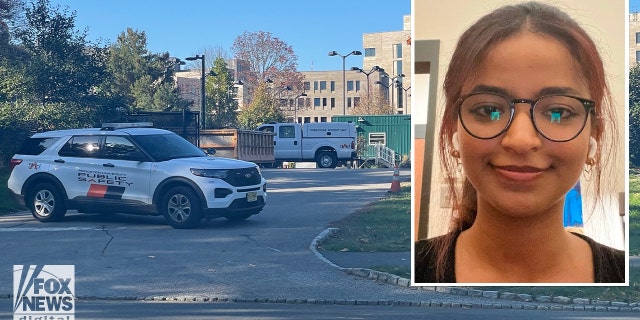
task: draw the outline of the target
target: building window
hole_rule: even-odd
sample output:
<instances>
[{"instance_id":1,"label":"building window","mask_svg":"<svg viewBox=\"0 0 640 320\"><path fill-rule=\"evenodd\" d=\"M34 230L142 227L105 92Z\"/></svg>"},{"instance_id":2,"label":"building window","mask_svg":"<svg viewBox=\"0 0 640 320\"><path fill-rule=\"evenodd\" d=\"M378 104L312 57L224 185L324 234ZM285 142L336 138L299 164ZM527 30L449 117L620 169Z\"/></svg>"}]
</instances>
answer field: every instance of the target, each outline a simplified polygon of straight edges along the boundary
<instances>
[{"instance_id":1,"label":"building window","mask_svg":"<svg viewBox=\"0 0 640 320\"><path fill-rule=\"evenodd\" d=\"M636 51L636 58L635 63L637 63L635 64L640 63L640 51Z\"/></svg>"},{"instance_id":2,"label":"building window","mask_svg":"<svg viewBox=\"0 0 640 320\"><path fill-rule=\"evenodd\" d=\"M395 62L395 70L396 70L398 75L403 73L403 65L402 60L393 61ZM402 78L398 78L398 81L402 82L403 80Z\"/></svg>"},{"instance_id":3,"label":"building window","mask_svg":"<svg viewBox=\"0 0 640 320\"><path fill-rule=\"evenodd\" d=\"M320 107L320 102L321 102L320 98L314 98L314 108L316 107Z\"/></svg>"},{"instance_id":4,"label":"building window","mask_svg":"<svg viewBox=\"0 0 640 320\"><path fill-rule=\"evenodd\" d=\"M304 117L304 123L310 123L310 119L311 121L310 117Z\"/></svg>"},{"instance_id":5,"label":"building window","mask_svg":"<svg viewBox=\"0 0 640 320\"><path fill-rule=\"evenodd\" d=\"M335 81L331 81L330 84L330 91L333 92L335 91Z\"/></svg>"},{"instance_id":6,"label":"building window","mask_svg":"<svg viewBox=\"0 0 640 320\"><path fill-rule=\"evenodd\" d=\"M359 106L360 102L360 97L354 97L353 99L354 107L355 107Z\"/></svg>"},{"instance_id":7,"label":"building window","mask_svg":"<svg viewBox=\"0 0 640 320\"><path fill-rule=\"evenodd\" d=\"M314 91L317 91L318 89L318 81L314 81Z\"/></svg>"},{"instance_id":8,"label":"building window","mask_svg":"<svg viewBox=\"0 0 640 320\"><path fill-rule=\"evenodd\" d=\"M335 98L330 98L330 106L331 108L335 108L336 104L335 106Z\"/></svg>"},{"instance_id":9,"label":"building window","mask_svg":"<svg viewBox=\"0 0 640 320\"><path fill-rule=\"evenodd\" d=\"M394 49L394 59L402 59L402 45L401 43L399 44L395 44L393 45Z\"/></svg>"},{"instance_id":10,"label":"building window","mask_svg":"<svg viewBox=\"0 0 640 320\"><path fill-rule=\"evenodd\" d=\"M354 81L347 81L347 91L353 91L354 89Z\"/></svg>"},{"instance_id":11,"label":"building window","mask_svg":"<svg viewBox=\"0 0 640 320\"><path fill-rule=\"evenodd\" d=\"M322 104L323 110L326 106L327 108L327 98L322 98Z\"/></svg>"},{"instance_id":12,"label":"building window","mask_svg":"<svg viewBox=\"0 0 640 320\"><path fill-rule=\"evenodd\" d=\"M640 32L636 32L636 44L640 44Z\"/></svg>"},{"instance_id":13,"label":"building window","mask_svg":"<svg viewBox=\"0 0 640 320\"><path fill-rule=\"evenodd\" d=\"M323 91L321 90L325 90L327 89L327 85L326 81L320 81L320 90Z\"/></svg>"},{"instance_id":14,"label":"building window","mask_svg":"<svg viewBox=\"0 0 640 320\"><path fill-rule=\"evenodd\" d=\"M318 122L318 117L314 117L314 122L318 123L316 122Z\"/></svg>"},{"instance_id":15,"label":"building window","mask_svg":"<svg viewBox=\"0 0 640 320\"><path fill-rule=\"evenodd\" d=\"M365 48L364 56L367 57L374 57L376 56L376 52L375 48Z\"/></svg>"},{"instance_id":16,"label":"building window","mask_svg":"<svg viewBox=\"0 0 640 320\"><path fill-rule=\"evenodd\" d=\"M386 145L386 133L384 132L372 132L370 133L369 134L369 144L377 144Z\"/></svg>"},{"instance_id":17,"label":"building window","mask_svg":"<svg viewBox=\"0 0 640 320\"><path fill-rule=\"evenodd\" d=\"M304 90L306 91L310 91L310 82L304 82Z\"/></svg>"},{"instance_id":18,"label":"building window","mask_svg":"<svg viewBox=\"0 0 640 320\"><path fill-rule=\"evenodd\" d=\"M349 97L347 99L347 107L350 108L352 107L352 99L353 98Z\"/></svg>"},{"instance_id":19,"label":"building window","mask_svg":"<svg viewBox=\"0 0 640 320\"><path fill-rule=\"evenodd\" d=\"M327 117L321 117L320 120L320 122L327 122Z\"/></svg>"},{"instance_id":20,"label":"building window","mask_svg":"<svg viewBox=\"0 0 640 320\"><path fill-rule=\"evenodd\" d=\"M356 82L355 80L355 85L356 89L355 89L358 93L360 90L360 82L358 79Z\"/></svg>"}]
</instances>

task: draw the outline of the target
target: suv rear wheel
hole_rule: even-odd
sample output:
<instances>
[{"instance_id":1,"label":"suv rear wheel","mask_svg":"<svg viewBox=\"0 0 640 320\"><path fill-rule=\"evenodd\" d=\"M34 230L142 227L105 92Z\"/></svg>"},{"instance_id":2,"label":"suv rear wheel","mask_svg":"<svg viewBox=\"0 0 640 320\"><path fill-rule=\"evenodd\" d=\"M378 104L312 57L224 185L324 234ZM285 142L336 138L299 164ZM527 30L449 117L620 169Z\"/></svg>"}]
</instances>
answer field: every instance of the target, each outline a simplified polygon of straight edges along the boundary
<instances>
[{"instance_id":1,"label":"suv rear wheel","mask_svg":"<svg viewBox=\"0 0 640 320\"><path fill-rule=\"evenodd\" d=\"M34 218L42 222L46 222L59 221L65 216L66 210L63 197L60 191L53 185L49 183L39 183L31 191L31 196L28 202L29 209L30 209Z\"/></svg>"},{"instance_id":2,"label":"suv rear wheel","mask_svg":"<svg viewBox=\"0 0 640 320\"><path fill-rule=\"evenodd\" d=\"M168 223L175 228L182 229L193 228L197 227L202 219L202 207L198 198L192 190L186 187L174 187L167 192L163 198L160 209Z\"/></svg>"}]
</instances>

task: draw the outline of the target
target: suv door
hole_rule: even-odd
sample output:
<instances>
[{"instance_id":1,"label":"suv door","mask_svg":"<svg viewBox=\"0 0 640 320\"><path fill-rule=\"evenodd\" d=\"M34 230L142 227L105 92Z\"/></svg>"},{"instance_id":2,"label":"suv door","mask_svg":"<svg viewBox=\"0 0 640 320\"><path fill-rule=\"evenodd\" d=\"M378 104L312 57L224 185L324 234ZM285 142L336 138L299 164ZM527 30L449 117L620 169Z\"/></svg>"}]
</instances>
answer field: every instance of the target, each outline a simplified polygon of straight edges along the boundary
<instances>
[{"instance_id":1,"label":"suv door","mask_svg":"<svg viewBox=\"0 0 640 320\"><path fill-rule=\"evenodd\" d=\"M84 136L71 136L58 152L58 154L52 157L52 168L51 172L55 174L62 183L69 199L73 200L79 197L86 197L89 189L89 184L88 180L92 178L98 179L99 160L97 158L100 148L100 141L101 137L96 135L88 135Z\"/></svg>"},{"instance_id":2,"label":"suv door","mask_svg":"<svg viewBox=\"0 0 640 320\"><path fill-rule=\"evenodd\" d=\"M104 159L103 168L106 172L113 172L113 183L107 183L108 187L122 192L122 199L142 202L146 204L150 204L150 184L151 164L145 154L125 136L106 136L100 157Z\"/></svg>"}]
</instances>

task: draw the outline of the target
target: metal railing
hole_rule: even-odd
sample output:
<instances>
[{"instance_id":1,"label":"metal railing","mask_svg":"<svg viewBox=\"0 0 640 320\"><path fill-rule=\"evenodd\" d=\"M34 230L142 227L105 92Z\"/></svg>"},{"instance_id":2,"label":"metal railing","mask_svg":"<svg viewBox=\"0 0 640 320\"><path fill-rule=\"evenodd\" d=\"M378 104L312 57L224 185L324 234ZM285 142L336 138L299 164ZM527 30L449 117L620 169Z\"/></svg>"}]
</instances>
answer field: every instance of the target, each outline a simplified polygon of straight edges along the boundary
<instances>
[{"instance_id":1,"label":"metal railing","mask_svg":"<svg viewBox=\"0 0 640 320\"><path fill-rule=\"evenodd\" d=\"M389 168L394 168L398 163L400 154L398 154L393 150L384 145L380 144L368 144L365 149L361 157L364 161L361 167L369 161L373 161L377 165L383 165Z\"/></svg>"}]
</instances>

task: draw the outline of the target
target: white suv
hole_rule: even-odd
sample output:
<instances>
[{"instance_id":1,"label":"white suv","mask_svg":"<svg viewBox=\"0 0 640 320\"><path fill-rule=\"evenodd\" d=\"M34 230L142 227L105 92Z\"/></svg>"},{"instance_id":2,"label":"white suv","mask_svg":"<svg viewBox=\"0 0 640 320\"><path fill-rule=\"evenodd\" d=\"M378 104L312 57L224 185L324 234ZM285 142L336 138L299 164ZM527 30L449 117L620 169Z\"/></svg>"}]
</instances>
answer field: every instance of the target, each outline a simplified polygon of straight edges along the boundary
<instances>
[{"instance_id":1,"label":"white suv","mask_svg":"<svg viewBox=\"0 0 640 320\"><path fill-rule=\"evenodd\" d=\"M68 209L75 209L80 212L103 213L119 212L140 214L163 215L173 228L192 228L197 226L203 218L224 217L231 220L243 220L261 211L266 203L266 182L256 164L239 160L208 156L205 152L176 134L165 130L150 128L148 123L134 124L105 124L102 128L61 130L38 133L27 139L19 151L10 161L11 173L7 186L18 200L29 208L38 221L56 221L62 219Z\"/></svg>"}]
</instances>

